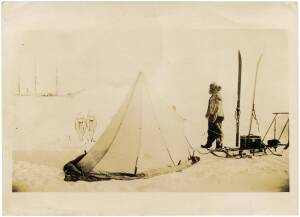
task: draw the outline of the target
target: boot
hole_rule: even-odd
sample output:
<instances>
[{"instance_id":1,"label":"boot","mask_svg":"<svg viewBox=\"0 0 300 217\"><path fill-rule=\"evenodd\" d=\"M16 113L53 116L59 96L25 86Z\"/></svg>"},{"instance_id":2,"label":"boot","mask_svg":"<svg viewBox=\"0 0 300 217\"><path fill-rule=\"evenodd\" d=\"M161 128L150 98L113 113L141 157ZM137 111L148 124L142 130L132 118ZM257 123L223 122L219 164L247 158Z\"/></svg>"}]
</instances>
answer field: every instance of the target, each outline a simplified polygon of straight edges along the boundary
<instances>
[{"instance_id":1,"label":"boot","mask_svg":"<svg viewBox=\"0 0 300 217\"><path fill-rule=\"evenodd\" d=\"M206 144L207 145L201 145L202 148L206 148L207 149L211 147L211 144L210 146Z\"/></svg>"},{"instance_id":2,"label":"boot","mask_svg":"<svg viewBox=\"0 0 300 217\"><path fill-rule=\"evenodd\" d=\"M216 141L216 149L219 150L223 148L222 145L222 139L221 138L217 138Z\"/></svg>"},{"instance_id":3,"label":"boot","mask_svg":"<svg viewBox=\"0 0 300 217\"><path fill-rule=\"evenodd\" d=\"M215 150L218 151L222 151L222 146L216 146Z\"/></svg>"},{"instance_id":4,"label":"boot","mask_svg":"<svg viewBox=\"0 0 300 217\"><path fill-rule=\"evenodd\" d=\"M206 145L201 145L202 148L211 148L214 141L216 139L214 135L209 132L208 134L207 141Z\"/></svg>"}]
</instances>

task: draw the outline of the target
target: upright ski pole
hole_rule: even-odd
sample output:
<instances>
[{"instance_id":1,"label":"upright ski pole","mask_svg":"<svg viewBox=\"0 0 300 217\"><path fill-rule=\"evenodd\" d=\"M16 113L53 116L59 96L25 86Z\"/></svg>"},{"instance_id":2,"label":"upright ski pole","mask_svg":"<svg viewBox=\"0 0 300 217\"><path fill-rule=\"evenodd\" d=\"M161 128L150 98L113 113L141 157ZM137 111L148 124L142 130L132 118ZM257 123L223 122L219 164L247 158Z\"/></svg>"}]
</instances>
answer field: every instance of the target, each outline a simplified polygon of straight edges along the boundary
<instances>
[{"instance_id":1,"label":"upright ski pole","mask_svg":"<svg viewBox=\"0 0 300 217\"><path fill-rule=\"evenodd\" d=\"M242 63L241 54L239 50L238 52L238 80L237 97L237 101L236 114L235 112L236 118L236 147L239 147L239 131L240 113L240 102L241 84L241 79L242 67Z\"/></svg>"},{"instance_id":2,"label":"upright ski pole","mask_svg":"<svg viewBox=\"0 0 300 217\"><path fill-rule=\"evenodd\" d=\"M248 135L251 135L252 123L253 117L256 118L255 115L255 103L256 87L257 81L258 71L260 64L263 54L262 53L258 60L256 68L255 78L254 83L253 95L252 102L251 112L250 119L249 131Z\"/></svg>"}]
</instances>

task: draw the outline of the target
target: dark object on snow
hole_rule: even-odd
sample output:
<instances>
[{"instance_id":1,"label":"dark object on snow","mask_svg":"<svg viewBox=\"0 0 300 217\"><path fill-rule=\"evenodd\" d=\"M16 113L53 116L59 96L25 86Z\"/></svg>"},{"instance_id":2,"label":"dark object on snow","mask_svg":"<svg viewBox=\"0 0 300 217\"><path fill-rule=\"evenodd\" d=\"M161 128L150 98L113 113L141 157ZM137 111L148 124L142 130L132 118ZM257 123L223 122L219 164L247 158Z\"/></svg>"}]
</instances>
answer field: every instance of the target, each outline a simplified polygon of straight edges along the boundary
<instances>
[{"instance_id":1,"label":"dark object on snow","mask_svg":"<svg viewBox=\"0 0 300 217\"><path fill-rule=\"evenodd\" d=\"M85 153L79 156L73 160L64 165L63 170L65 173L65 181L75 181L79 180L79 177L82 176L82 172L76 167L77 163L86 155L86 151Z\"/></svg>"},{"instance_id":2,"label":"dark object on snow","mask_svg":"<svg viewBox=\"0 0 300 217\"><path fill-rule=\"evenodd\" d=\"M193 155L189 157L189 160L193 161L192 162L192 164L197 163L199 160L200 162L200 157L198 156Z\"/></svg>"},{"instance_id":3,"label":"dark object on snow","mask_svg":"<svg viewBox=\"0 0 300 217\"><path fill-rule=\"evenodd\" d=\"M263 148L264 146L261 141L261 137L259 136L252 135L248 135L246 136L240 136L240 148L241 150L248 149L259 149L259 150Z\"/></svg>"},{"instance_id":4,"label":"dark object on snow","mask_svg":"<svg viewBox=\"0 0 300 217\"><path fill-rule=\"evenodd\" d=\"M268 140L268 147L277 147L280 143L281 142L277 139L270 139L272 140Z\"/></svg>"},{"instance_id":5,"label":"dark object on snow","mask_svg":"<svg viewBox=\"0 0 300 217\"><path fill-rule=\"evenodd\" d=\"M65 181L78 181L80 180L92 182L92 181L109 180L110 178L103 176L101 177L92 175L92 173L86 174L83 173L81 169L77 165L82 158L87 154L85 150L85 153L79 156L73 160L64 165L63 170L65 174L64 182Z\"/></svg>"}]
</instances>

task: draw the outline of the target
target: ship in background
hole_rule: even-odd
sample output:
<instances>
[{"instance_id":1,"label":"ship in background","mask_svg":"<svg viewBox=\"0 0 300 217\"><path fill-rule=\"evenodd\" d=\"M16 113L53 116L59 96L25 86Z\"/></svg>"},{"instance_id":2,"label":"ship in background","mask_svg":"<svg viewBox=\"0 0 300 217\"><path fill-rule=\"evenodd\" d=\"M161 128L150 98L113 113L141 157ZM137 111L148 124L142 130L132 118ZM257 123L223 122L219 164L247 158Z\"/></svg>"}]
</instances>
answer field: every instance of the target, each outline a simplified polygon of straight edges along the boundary
<instances>
[{"instance_id":1,"label":"ship in background","mask_svg":"<svg viewBox=\"0 0 300 217\"><path fill-rule=\"evenodd\" d=\"M72 97L78 94L84 90L85 89L78 90L78 91L63 93L65 94L59 93L58 88L59 81L58 74L58 69L56 65L55 82L55 90L53 91L38 91L37 87L38 83L38 80L36 63L35 61L34 74L34 87L33 91L30 91L30 88L26 87L25 86L23 91L22 92L20 74L18 77L17 90L15 94L13 95L18 96L27 96L46 97Z\"/></svg>"}]
</instances>

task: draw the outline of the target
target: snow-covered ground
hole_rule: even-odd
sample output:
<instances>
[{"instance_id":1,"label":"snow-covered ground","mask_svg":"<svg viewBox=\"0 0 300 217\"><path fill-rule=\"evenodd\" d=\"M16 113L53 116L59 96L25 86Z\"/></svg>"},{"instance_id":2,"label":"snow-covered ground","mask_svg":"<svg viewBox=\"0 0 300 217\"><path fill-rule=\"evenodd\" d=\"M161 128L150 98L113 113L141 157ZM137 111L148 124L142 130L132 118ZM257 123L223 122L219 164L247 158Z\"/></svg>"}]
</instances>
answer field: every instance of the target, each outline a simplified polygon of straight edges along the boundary
<instances>
[{"instance_id":1,"label":"snow-covered ground","mask_svg":"<svg viewBox=\"0 0 300 217\"><path fill-rule=\"evenodd\" d=\"M131 181L105 181L93 183L79 182L74 183L64 182L64 176L62 168L65 163L82 153L84 149L88 150L90 146L80 142L74 128L74 121L80 111L85 115L90 112L95 115L98 121L98 126L95 133L95 140L99 137L110 121L111 117L117 110L127 93L129 88L120 89L108 86L101 87L81 93L73 98L55 97L14 97L12 102L5 104L7 112L5 118L7 133L5 143L13 148L13 191L191 191L231 191L288 191L289 175L289 162L288 151L281 157L272 155L243 159L230 159L218 158L210 154L202 155L199 163L183 171L151 178ZM206 138L205 132L207 127L206 121L203 116L203 121L196 123L185 123L184 129L192 144L198 147L205 142ZM230 135L236 132L232 127L236 123L227 119L224 122L232 128L225 126L225 144L232 147L234 136ZM245 133L248 128L241 126L241 133ZM267 123L261 131L266 132Z\"/></svg>"},{"instance_id":2,"label":"snow-covered ground","mask_svg":"<svg viewBox=\"0 0 300 217\"><path fill-rule=\"evenodd\" d=\"M282 157L271 155L259 156L251 158L241 159L231 159L219 158L210 154L200 155L201 159L199 163L183 171L159 176L147 179L143 179L130 181L118 181L114 180L89 183L80 181L78 182L65 182L62 168L65 162L74 157L79 153L68 151L53 152L37 151L16 151L13 156L13 185L14 191L33 191L38 192L43 191L50 192L71 191L75 192L80 191L119 191L123 192L136 191L140 192L155 191L200 192L253 192L288 191L289 187L288 160L288 151L286 151Z\"/></svg>"}]
</instances>

